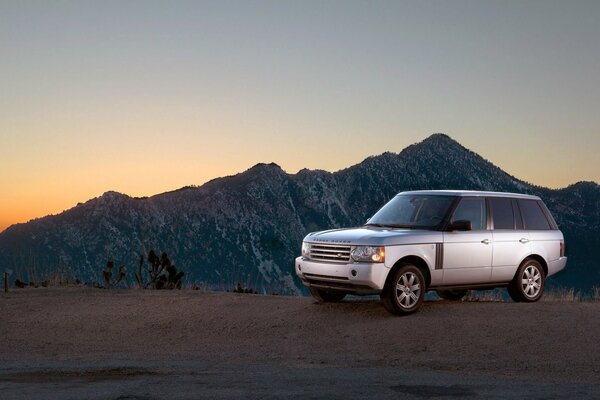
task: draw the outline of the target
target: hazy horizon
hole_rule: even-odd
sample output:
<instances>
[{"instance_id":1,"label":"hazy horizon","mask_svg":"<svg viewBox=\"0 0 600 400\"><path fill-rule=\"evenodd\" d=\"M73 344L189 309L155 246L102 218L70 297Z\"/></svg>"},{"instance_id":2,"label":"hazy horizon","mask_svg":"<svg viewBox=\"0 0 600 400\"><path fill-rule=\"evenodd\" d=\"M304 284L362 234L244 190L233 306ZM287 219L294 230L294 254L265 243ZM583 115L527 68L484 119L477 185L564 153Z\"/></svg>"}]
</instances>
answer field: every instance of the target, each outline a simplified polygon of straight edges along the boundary
<instances>
[{"instance_id":1,"label":"hazy horizon","mask_svg":"<svg viewBox=\"0 0 600 400\"><path fill-rule=\"evenodd\" d=\"M473 2L469 1L387 2L334 1L330 2L151 2L55 3L24 1L0 3L0 170L0 183L5 189L0 197L0 231L14 223L60 212L110 189L138 197L151 195L241 172L257 163L275 162L291 174L302 168L336 171L387 151L396 152L441 131L519 179L552 188L564 187L581 180L600 182L600 112L600 23L600 1Z\"/></svg>"}]
</instances>

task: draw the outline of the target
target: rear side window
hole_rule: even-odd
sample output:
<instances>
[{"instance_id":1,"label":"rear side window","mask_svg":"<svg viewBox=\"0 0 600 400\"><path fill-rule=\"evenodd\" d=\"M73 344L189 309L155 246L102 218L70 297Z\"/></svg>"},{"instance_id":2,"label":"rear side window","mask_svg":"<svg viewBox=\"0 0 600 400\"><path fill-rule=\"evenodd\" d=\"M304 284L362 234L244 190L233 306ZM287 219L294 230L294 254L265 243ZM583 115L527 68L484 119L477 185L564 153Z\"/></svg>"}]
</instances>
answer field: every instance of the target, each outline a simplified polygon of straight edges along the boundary
<instances>
[{"instance_id":1,"label":"rear side window","mask_svg":"<svg viewBox=\"0 0 600 400\"><path fill-rule=\"evenodd\" d=\"M482 198L463 198L455 210L451 222L454 222L460 220L466 220L471 222L472 230L482 230L486 229L486 213L485 200Z\"/></svg>"},{"instance_id":2,"label":"rear side window","mask_svg":"<svg viewBox=\"0 0 600 400\"><path fill-rule=\"evenodd\" d=\"M512 203L511 199L507 198L489 198L488 200L490 203L494 229L515 229L513 210Z\"/></svg>"},{"instance_id":3,"label":"rear side window","mask_svg":"<svg viewBox=\"0 0 600 400\"><path fill-rule=\"evenodd\" d=\"M525 229L532 230L550 230L551 227L547 219L537 201L533 200L529 200L519 199L518 202L522 215L525 227Z\"/></svg>"},{"instance_id":4,"label":"rear side window","mask_svg":"<svg viewBox=\"0 0 600 400\"><path fill-rule=\"evenodd\" d=\"M558 229L558 228L557 224L552 215L546 206L543 202L544 201L538 201L539 206L541 207L551 226L551 229Z\"/></svg>"}]
</instances>

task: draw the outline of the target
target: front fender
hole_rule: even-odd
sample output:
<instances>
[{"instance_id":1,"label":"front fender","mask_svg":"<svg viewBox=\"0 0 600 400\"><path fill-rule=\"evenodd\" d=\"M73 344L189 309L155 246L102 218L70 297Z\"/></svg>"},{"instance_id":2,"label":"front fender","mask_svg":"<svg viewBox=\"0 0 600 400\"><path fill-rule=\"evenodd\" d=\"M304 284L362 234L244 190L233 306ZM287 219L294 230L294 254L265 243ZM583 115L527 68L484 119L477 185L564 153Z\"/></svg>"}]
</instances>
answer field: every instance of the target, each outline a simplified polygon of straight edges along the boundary
<instances>
[{"instance_id":1,"label":"front fender","mask_svg":"<svg viewBox=\"0 0 600 400\"><path fill-rule=\"evenodd\" d=\"M427 244L420 244L402 245L386 246L385 266L390 269L400 260L407 257L417 257L424 261L429 271L431 278L430 285L438 285L442 283L442 269L435 270L436 260L436 243L429 243Z\"/></svg>"}]
</instances>

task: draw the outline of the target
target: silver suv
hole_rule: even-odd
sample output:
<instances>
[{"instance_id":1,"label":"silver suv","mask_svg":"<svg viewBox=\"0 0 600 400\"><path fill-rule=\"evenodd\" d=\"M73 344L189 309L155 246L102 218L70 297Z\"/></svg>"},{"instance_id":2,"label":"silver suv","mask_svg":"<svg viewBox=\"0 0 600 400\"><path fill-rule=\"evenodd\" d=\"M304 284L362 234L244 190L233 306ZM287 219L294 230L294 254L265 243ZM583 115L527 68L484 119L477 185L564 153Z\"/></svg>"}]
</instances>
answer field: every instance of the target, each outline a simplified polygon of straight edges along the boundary
<instances>
[{"instance_id":1,"label":"silver suv","mask_svg":"<svg viewBox=\"0 0 600 400\"><path fill-rule=\"evenodd\" d=\"M310 233L303 239L302 255L295 260L296 273L319 302L334 302L342 300L346 294L364 295L379 294L386 309L394 314L409 314L421 308L426 290L435 290L441 298L460 301L470 289L506 287L511 298L518 302L535 302L543 295L545 279L563 269L566 264L564 237L547 208L539 197L519 194L476 191L412 191L399 193L370 218L364 226Z\"/></svg>"}]
</instances>

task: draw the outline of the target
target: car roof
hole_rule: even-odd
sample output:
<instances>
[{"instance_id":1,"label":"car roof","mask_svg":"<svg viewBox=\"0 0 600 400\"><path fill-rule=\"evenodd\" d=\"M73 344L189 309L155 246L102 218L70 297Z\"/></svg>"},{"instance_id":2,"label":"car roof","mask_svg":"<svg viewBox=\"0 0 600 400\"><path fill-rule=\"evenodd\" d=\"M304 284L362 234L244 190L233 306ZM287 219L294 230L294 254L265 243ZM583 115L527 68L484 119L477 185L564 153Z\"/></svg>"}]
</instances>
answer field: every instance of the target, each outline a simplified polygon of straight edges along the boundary
<instances>
[{"instance_id":1,"label":"car roof","mask_svg":"<svg viewBox=\"0 0 600 400\"><path fill-rule=\"evenodd\" d=\"M524 194L504 192L482 191L460 190L421 190L417 191L405 191L398 194L411 194L434 195L445 195L458 196L465 197L463 196L486 197L501 197L520 198L525 199L542 200L537 196Z\"/></svg>"}]
</instances>

